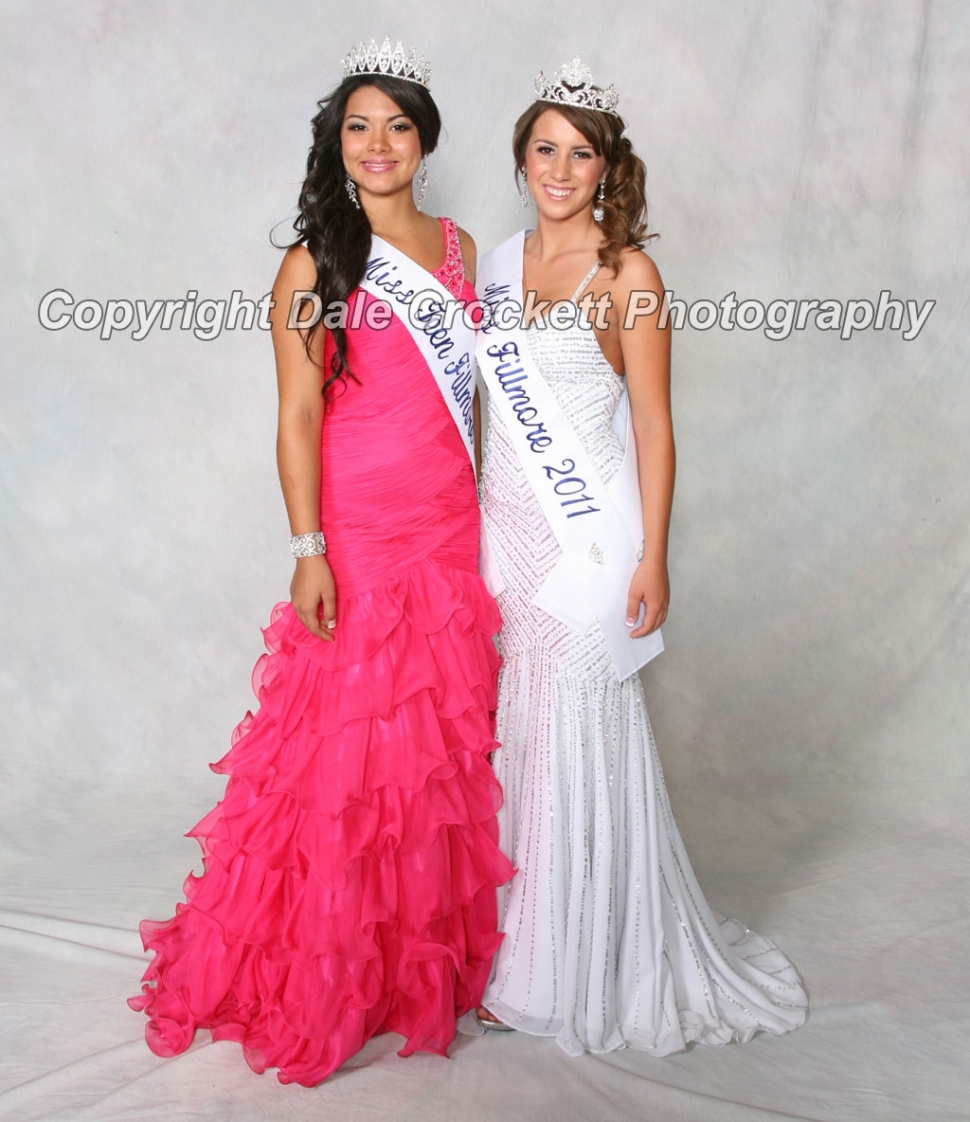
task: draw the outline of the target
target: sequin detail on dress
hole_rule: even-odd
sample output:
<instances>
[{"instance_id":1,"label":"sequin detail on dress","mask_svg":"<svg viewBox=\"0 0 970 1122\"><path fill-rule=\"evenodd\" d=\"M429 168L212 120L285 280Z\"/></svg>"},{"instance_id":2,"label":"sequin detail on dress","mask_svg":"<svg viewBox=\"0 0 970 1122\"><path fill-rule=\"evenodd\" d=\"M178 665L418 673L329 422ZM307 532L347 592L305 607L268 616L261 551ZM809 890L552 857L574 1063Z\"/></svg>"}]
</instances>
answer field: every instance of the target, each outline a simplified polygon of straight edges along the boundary
<instances>
[{"instance_id":1,"label":"sequin detail on dress","mask_svg":"<svg viewBox=\"0 0 970 1122\"><path fill-rule=\"evenodd\" d=\"M581 635L534 606L531 599L561 553L521 468L499 411L490 406L483 469L483 510L505 588L498 601L503 616L497 750L492 761L506 797L499 815L501 845L518 870L510 886L500 891L500 925L506 933L483 1001L501 1020L531 1033L555 1036L566 1053L605 1052L627 1046L662 1055L683 1049L689 1041L717 1044L749 1039L759 1029L783 1034L804 1022L807 1000L793 966L771 941L713 913L698 886L672 815L638 676L617 682L598 624ZM527 348L606 481L620 468L621 450L610 423L623 385L602 354L593 330L576 324L564 331L537 320L526 333Z\"/></svg>"},{"instance_id":2,"label":"sequin detail on dress","mask_svg":"<svg viewBox=\"0 0 970 1122\"><path fill-rule=\"evenodd\" d=\"M456 224L451 218L441 217L439 220L443 226L446 248L445 262L432 274L455 298L460 298L465 281L465 275L459 237Z\"/></svg>"}]
</instances>

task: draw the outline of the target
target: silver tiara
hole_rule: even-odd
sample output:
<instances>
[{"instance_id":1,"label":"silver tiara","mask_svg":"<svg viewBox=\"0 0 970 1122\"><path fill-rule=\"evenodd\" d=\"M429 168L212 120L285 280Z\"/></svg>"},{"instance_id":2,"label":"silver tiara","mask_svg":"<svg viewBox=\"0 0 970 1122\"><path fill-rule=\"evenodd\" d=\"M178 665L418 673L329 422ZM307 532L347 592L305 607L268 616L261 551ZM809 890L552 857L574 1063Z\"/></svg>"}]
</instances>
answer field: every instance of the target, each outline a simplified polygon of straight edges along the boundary
<instances>
[{"instance_id":1,"label":"silver tiara","mask_svg":"<svg viewBox=\"0 0 970 1122\"><path fill-rule=\"evenodd\" d=\"M382 44L378 46L377 41L373 39L366 46L362 41L349 51L342 64L345 77L368 74L382 74L417 83L428 89L432 70L430 64L413 49L406 54L400 41L392 50L389 37L385 37Z\"/></svg>"},{"instance_id":2,"label":"silver tiara","mask_svg":"<svg viewBox=\"0 0 970 1122\"><path fill-rule=\"evenodd\" d=\"M577 56L570 62L564 63L553 81L546 78L541 70L535 81L536 100L600 111L616 115L618 100L618 95L613 85L603 89L593 85L592 71Z\"/></svg>"}]
</instances>

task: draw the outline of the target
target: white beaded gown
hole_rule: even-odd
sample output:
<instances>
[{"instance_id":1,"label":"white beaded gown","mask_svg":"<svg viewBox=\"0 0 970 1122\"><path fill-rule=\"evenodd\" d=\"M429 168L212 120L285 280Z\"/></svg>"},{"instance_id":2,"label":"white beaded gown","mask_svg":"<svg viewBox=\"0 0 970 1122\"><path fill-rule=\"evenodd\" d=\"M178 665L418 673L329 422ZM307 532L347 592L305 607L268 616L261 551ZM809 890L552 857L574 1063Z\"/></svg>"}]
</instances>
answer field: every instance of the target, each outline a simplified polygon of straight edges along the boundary
<instances>
[{"instance_id":1,"label":"white beaded gown","mask_svg":"<svg viewBox=\"0 0 970 1122\"><path fill-rule=\"evenodd\" d=\"M492 762L506 798L499 813L500 843L518 871L499 896L500 927L505 932L483 1003L505 1023L532 1034L553 1036L570 1055L629 1047L664 1056L694 1041L715 1045L750 1039L759 1029L780 1035L804 1023L808 1002L794 967L771 941L713 913L699 888L673 818L638 676L618 681L597 623L582 635L531 604L533 596L561 553L526 479L495 403L489 408L482 481L484 518L505 588L498 598L502 619L497 749ZM624 385L601 352L594 332L577 324L566 331L535 323L525 332L529 351L606 482L618 469L623 455L610 421Z\"/></svg>"}]
</instances>

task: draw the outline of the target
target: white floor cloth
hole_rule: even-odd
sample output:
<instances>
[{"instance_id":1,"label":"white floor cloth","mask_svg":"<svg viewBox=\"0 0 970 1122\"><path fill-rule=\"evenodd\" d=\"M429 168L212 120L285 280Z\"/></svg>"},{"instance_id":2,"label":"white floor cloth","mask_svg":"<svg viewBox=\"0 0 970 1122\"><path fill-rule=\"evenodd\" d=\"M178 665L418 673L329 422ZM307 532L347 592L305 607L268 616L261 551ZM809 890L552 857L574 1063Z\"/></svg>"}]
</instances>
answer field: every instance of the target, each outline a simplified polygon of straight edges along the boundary
<instances>
[{"instance_id":1,"label":"white floor cloth","mask_svg":"<svg viewBox=\"0 0 970 1122\"><path fill-rule=\"evenodd\" d=\"M660 1061L631 1051L569 1059L552 1040L509 1034L456 1038L450 1061L431 1056L397 1057L398 1036L378 1037L353 1061L316 1089L280 1086L273 1075L253 1075L234 1043L211 1044L203 1031L188 1054L167 1061L153 1057L142 1040L143 1016L128 1011L124 998L137 991L143 960L134 926L142 916L167 917L196 846L176 833L192 823L175 796L77 792L73 807L88 823L83 837L64 813L34 811L2 824L7 847L0 918L0 983L3 1045L0 1051L0 1118L14 1122L128 1122L132 1120L393 1120L397 1122L473 1122L500 1119L647 1119L668 1122L749 1122L779 1118L843 1122L948 1122L967 1118L970 1040L970 832L964 820L928 825L874 809L868 821L836 822L824 808L835 804L823 791L804 791L804 815L787 798L772 806L761 796L747 806L760 827L746 832L741 808L710 792L722 812L712 818L698 792L674 802L698 876L714 906L743 916L778 940L801 970L813 1002L809 1022L793 1034L715 1049L698 1046ZM219 782L201 780L189 804L198 810ZM739 824L727 833L722 825L734 815Z\"/></svg>"}]
</instances>

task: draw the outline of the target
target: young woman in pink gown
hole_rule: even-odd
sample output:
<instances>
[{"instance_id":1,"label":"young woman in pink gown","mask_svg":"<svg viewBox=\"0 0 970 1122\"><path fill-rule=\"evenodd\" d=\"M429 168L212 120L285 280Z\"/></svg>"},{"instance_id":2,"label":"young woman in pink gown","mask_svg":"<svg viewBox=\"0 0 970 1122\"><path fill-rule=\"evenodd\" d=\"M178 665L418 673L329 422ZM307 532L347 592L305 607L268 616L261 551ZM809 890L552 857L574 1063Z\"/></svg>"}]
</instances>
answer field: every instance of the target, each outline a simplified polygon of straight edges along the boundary
<instances>
[{"instance_id":1,"label":"young woman in pink gown","mask_svg":"<svg viewBox=\"0 0 970 1122\"><path fill-rule=\"evenodd\" d=\"M499 614L478 575L479 519L474 472L463 440L427 363L403 321L362 315L376 299L360 287L374 233L467 303L475 295L468 277L475 246L451 221L422 215L413 203L412 182L423 158L435 148L440 124L422 59L385 75L375 44L370 64L356 54L348 76L320 106L297 222L299 240L286 254L274 291L273 331L280 390L279 467L298 560L289 603L276 606L253 680L260 707L237 727L230 752L212 768L230 777L222 800L191 832L204 849L204 873L188 878L173 920L141 924L143 943L156 954L131 1005L148 1014L147 1044L165 1057L187 1049L197 1027L241 1044L251 1068L277 1067L280 1081L316 1085L378 1032L393 1031L406 1037L402 1056L421 1049L445 1055L459 1017L480 1002L498 942L495 891L513 872L497 846L496 810L502 797L488 759L494 745ZM325 309L344 299L349 327L306 331L286 327L293 293L315 289Z\"/></svg>"}]
</instances>

